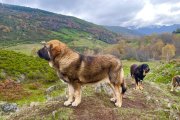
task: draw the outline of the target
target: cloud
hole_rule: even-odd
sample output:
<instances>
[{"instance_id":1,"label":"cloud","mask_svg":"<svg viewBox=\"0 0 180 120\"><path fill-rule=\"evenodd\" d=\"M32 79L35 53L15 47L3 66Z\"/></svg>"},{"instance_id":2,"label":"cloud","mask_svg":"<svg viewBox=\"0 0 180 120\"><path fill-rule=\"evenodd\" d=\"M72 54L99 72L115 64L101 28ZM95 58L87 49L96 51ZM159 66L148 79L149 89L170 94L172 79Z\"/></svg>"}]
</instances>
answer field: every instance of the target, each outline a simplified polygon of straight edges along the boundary
<instances>
[{"instance_id":1,"label":"cloud","mask_svg":"<svg viewBox=\"0 0 180 120\"><path fill-rule=\"evenodd\" d=\"M0 2L4 2L5 3L18 5L41 9L61 14L74 16L97 24L104 25L125 26L140 26L138 27L157 24L159 25L170 24L179 23L180 21L180 4L179 0L0 0Z\"/></svg>"}]
</instances>

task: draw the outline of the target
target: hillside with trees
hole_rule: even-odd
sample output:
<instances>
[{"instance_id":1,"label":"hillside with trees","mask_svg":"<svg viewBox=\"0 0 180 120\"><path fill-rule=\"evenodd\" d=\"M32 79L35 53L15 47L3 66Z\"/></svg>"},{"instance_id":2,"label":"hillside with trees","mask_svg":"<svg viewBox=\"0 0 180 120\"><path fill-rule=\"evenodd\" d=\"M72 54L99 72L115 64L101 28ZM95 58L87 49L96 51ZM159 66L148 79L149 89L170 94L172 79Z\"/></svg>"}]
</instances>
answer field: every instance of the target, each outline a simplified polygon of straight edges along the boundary
<instances>
[{"instance_id":1,"label":"hillside with trees","mask_svg":"<svg viewBox=\"0 0 180 120\"><path fill-rule=\"evenodd\" d=\"M106 43L116 43L117 41L116 36L117 38L117 34L110 31L109 31L101 26L73 17L49 12L37 9L33 9L31 8L12 5L2 4L0 4L0 37L1 35L0 41L0 45L3 46L9 46L27 43L25 44L34 43L38 43L41 41L52 39L60 39L64 42L68 43L72 41L75 41L81 38L82 39L83 38L90 41L94 39L98 41L102 41Z\"/></svg>"},{"instance_id":2,"label":"hillside with trees","mask_svg":"<svg viewBox=\"0 0 180 120\"><path fill-rule=\"evenodd\" d=\"M154 34L149 36L145 36L138 39L126 39L119 41L119 43L114 45L110 47L105 49L106 53L110 53L120 57L124 59L132 59L140 61L157 60L163 60L170 61L170 59L177 58L179 58L180 54L180 34L177 34L165 33L160 35Z\"/></svg>"}]
</instances>

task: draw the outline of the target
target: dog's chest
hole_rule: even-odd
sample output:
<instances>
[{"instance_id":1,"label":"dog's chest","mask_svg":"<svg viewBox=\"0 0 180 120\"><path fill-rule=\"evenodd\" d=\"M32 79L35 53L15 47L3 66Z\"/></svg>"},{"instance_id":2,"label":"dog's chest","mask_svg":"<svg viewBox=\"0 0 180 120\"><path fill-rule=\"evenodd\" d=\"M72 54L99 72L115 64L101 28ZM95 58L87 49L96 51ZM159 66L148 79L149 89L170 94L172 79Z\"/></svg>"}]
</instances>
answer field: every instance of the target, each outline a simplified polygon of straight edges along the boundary
<instances>
[{"instance_id":1,"label":"dog's chest","mask_svg":"<svg viewBox=\"0 0 180 120\"><path fill-rule=\"evenodd\" d=\"M59 78L65 82L70 82L69 78L64 74L63 74L59 71L57 71L57 74Z\"/></svg>"}]
</instances>

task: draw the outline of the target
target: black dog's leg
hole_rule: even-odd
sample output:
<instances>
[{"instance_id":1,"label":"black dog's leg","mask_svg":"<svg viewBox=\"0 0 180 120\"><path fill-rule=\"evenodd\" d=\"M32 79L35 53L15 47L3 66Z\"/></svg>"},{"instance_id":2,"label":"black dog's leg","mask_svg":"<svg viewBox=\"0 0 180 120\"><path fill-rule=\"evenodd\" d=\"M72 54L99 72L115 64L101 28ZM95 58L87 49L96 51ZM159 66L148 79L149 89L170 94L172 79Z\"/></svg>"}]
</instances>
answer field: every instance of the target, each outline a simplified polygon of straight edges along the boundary
<instances>
[{"instance_id":1,"label":"black dog's leg","mask_svg":"<svg viewBox=\"0 0 180 120\"><path fill-rule=\"evenodd\" d=\"M140 80L139 85L139 89L142 90L143 90L142 81L143 80Z\"/></svg>"},{"instance_id":2,"label":"black dog's leg","mask_svg":"<svg viewBox=\"0 0 180 120\"><path fill-rule=\"evenodd\" d=\"M139 81L137 77L135 77L136 87L135 89L139 89Z\"/></svg>"}]
</instances>

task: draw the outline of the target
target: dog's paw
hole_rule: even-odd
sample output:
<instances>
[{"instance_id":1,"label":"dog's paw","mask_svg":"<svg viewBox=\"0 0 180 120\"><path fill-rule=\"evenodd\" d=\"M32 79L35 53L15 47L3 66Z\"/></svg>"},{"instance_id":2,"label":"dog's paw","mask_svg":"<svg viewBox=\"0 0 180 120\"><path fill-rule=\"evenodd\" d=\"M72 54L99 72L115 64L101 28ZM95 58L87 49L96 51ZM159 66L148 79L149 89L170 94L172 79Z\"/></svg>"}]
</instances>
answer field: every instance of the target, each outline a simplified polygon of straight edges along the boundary
<instances>
[{"instance_id":1,"label":"dog's paw","mask_svg":"<svg viewBox=\"0 0 180 120\"><path fill-rule=\"evenodd\" d=\"M72 105L74 107L78 106L80 103L81 102L73 102Z\"/></svg>"},{"instance_id":2,"label":"dog's paw","mask_svg":"<svg viewBox=\"0 0 180 120\"><path fill-rule=\"evenodd\" d=\"M141 86L138 88L141 90L143 90L143 87Z\"/></svg>"},{"instance_id":3,"label":"dog's paw","mask_svg":"<svg viewBox=\"0 0 180 120\"><path fill-rule=\"evenodd\" d=\"M122 106L122 104L117 102L116 101L115 106L120 107Z\"/></svg>"},{"instance_id":4,"label":"dog's paw","mask_svg":"<svg viewBox=\"0 0 180 120\"><path fill-rule=\"evenodd\" d=\"M67 106L71 105L71 102L70 101L66 101L65 100L64 105Z\"/></svg>"},{"instance_id":5,"label":"dog's paw","mask_svg":"<svg viewBox=\"0 0 180 120\"><path fill-rule=\"evenodd\" d=\"M114 97L109 100L112 102L116 102L116 97L115 99Z\"/></svg>"}]
</instances>

